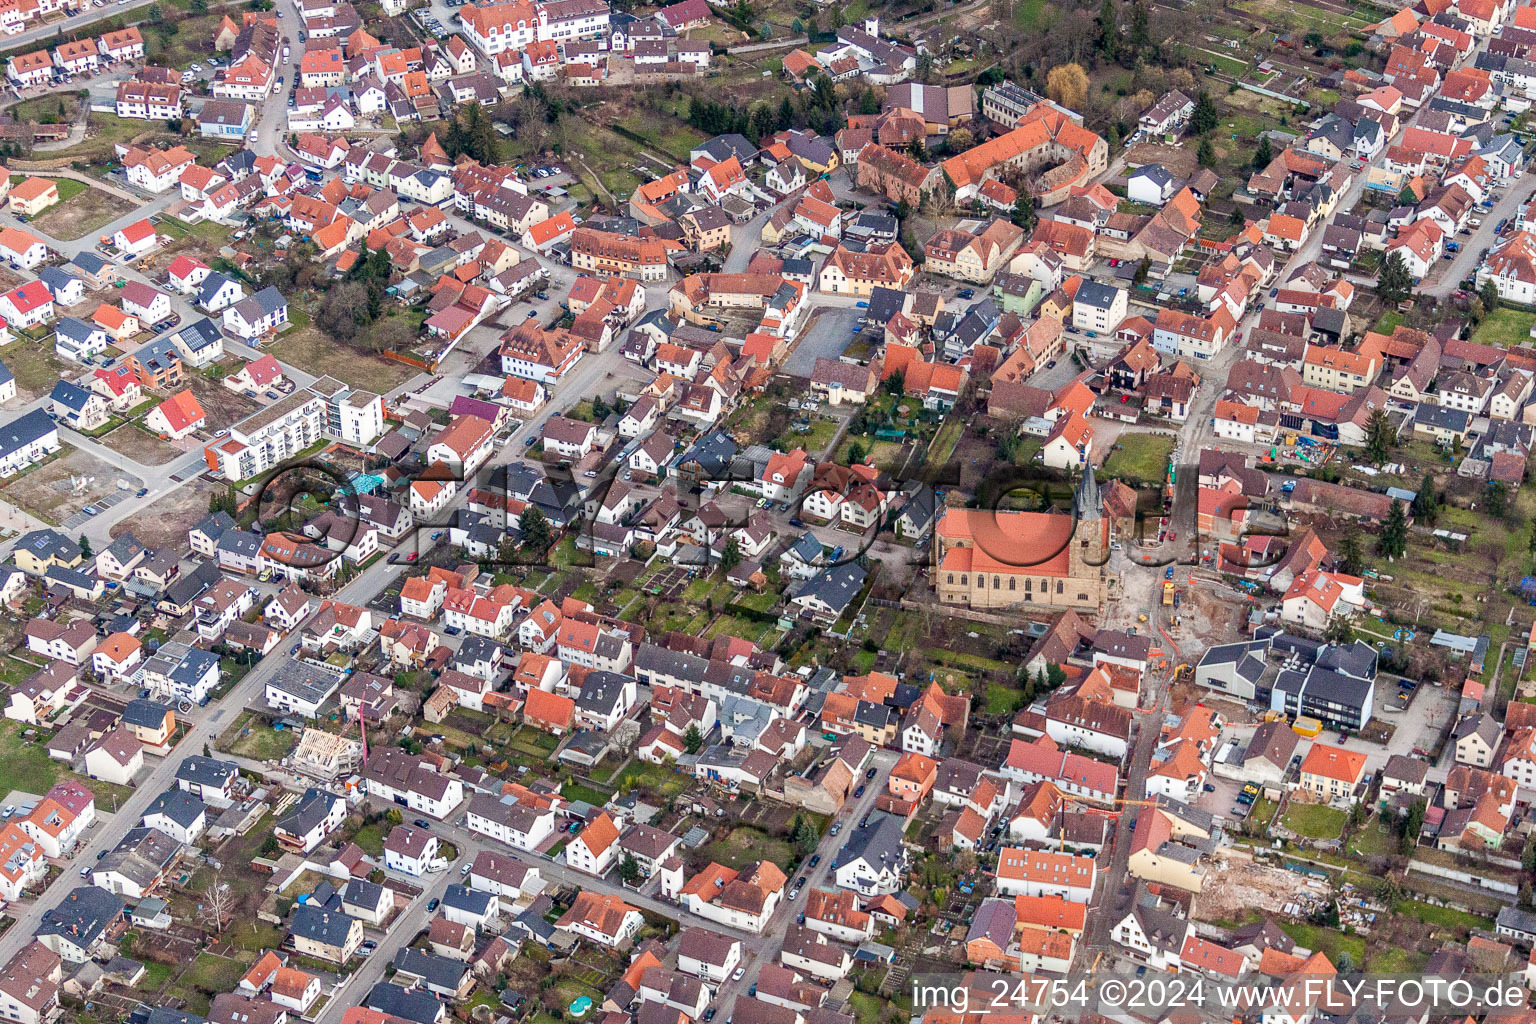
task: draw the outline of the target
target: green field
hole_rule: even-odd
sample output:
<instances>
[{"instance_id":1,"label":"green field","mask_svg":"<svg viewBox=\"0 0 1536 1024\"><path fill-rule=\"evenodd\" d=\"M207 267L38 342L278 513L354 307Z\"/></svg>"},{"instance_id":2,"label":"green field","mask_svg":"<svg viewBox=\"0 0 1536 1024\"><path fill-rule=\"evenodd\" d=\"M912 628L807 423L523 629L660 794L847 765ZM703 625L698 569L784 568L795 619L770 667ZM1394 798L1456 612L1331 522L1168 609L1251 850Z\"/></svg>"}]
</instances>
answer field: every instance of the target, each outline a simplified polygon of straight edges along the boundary
<instances>
[{"instance_id":1,"label":"green field","mask_svg":"<svg viewBox=\"0 0 1536 1024\"><path fill-rule=\"evenodd\" d=\"M98 161L103 168L107 162L116 159L112 149L117 142L127 142L140 136L156 134L157 128L164 128L157 122L120 118L110 113L90 112L87 119L87 137L75 145L62 150L50 150L45 155L51 160L65 159Z\"/></svg>"},{"instance_id":2,"label":"green field","mask_svg":"<svg viewBox=\"0 0 1536 1024\"><path fill-rule=\"evenodd\" d=\"M247 711L218 739L220 748L240 756L258 760L279 760L291 751L298 743L298 733L289 729L277 730Z\"/></svg>"},{"instance_id":3,"label":"green field","mask_svg":"<svg viewBox=\"0 0 1536 1024\"><path fill-rule=\"evenodd\" d=\"M1532 325L1536 323L1536 312L1500 307L1486 317L1471 337L1474 342L1505 348L1513 348L1531 340L1530 332Z\"/></svg>"},{"instance_id":4,"label":"green field","mask_svg":"<svg viewBox=\"0 0 1536 1024\"><path fill-rule=\"evenodd\" d=\"M640 786L665 798L670 798L679 794L686 788L689 778L666 766L651 764L632 760L616 781L622 791L627 786Z\"/></svg>"},{"instance_id":5,"label":"green field","mask_svg":"<svg viewBox=\"0 0 1536 1024\"><path fill-rule=\"evenodd\" d=\"M758 861L767 860L782 866L788 865L793 859L793 850L788 842L768 835L760 830L749 826L736 827L725 839L707 844L702 851L709 859L730 868L738 870Z\"/></svg>"},{"instance_id":6,"label":"green field","mask_svg":"<svg viewBox=\"0 0 1536 1024\"><path fill-rule=\"evenodd\" d=\"M1000 684L988 683L986 687L986 713L990 715L1010 714L1016 711L1022 706L1023 698L1023 692Z\"/></svg>"},{"instance_id":7,"label":"green field","mask_svg":"<svg viewBox=\"0 0 1536 1024\"><path fill-rule=\"evenodd\" d=\"M1424 923L1455 931L1470 931L1474 929L1492 930L1494 922L1489 918L1414 900L1402 900L1393 905L1394 912L1406 916L1412 917Z\"/></svg>"},{"instance_id":8,"label":"green field","mask_svg":"<svg viewBox=\"0 0 1536 1024\"><path fill-rule=\"evenodd\" d=\"M1314 952L1323 951L1330 961L1337 962L1340 953L1348 953L1355 965L1364 964L1365 938L1357 935L1347 936L1336 930L1299 922L1277 921L1278 926L1298 944Z\"/></svg>"},{"instance_id":9,"label":"green field","mask_svg":"<svg viewBox=\"0 0 1536 1024\"><path fill-rule=\"evenodd\" d=\"M1281 819L1281 824L1299 834L1313 839L1337 839L1341 834L1347 818L1343 811L1321 805L1292 803Z\"/></svg>"},{"instance_id":10,"label":"green field","mask_svg":"<svg viewBox=\"0 0 1536 1024\"><path fill-rule=\"evenodd\" d=\"M36 795L42 795L64 776L71 774L66 764L51 759L40 741L29 742L23 739L21 734L28 726L9 719L0 720L0 791L7 792L17 790ZM111 784L90 782L82 777L71 776L94 790L98 785L106 787ZM46 738L49 732L45 729L39 731L42 738Z\"/></svg>"},{"instance_id":11,"label":"green field","mask_svg":"<svg viewBox=\"0 0 1536 1024\"><path fill-rule=\"evenodd\" d=\"M581 800L598 807L602 806L608 801L608 796L602 792L574 782L566 782L561 788L561 795L568 800Z\"/></svg>"},{"instance_id":12,"label":"green field","mask_svg":"<svg viewBox=\"0 0 1536 1024\"><path fill-rule=\"evenodd\" d=\"M70 178L56 178L45 175L12 174L9 180L13 186L22 182L31 177L42 177L54 182L58 189L61 203L67 202L85 192L90 186L85 183Z\"/></svg>"},{"instance_id":13,"label":"green field","mask_svg":"<svg viewBox=\"0 0 1536 1024\"><path fill-rule=\"evenodd\" d=\"M1162 434L1129 433L1120 435L1117 444L1106 459L1102 467L1102 476L1106 479L1115 478L1154 484L1162 483L1166 478L1168 461L1175 443L1174 438Z\"/></svg>"},{"instance_id":14,"label":"green field","mask_svg":"<svg viewBox=\"0 0 1536 1024\"><path fill-rule=\"evenodd\" d=\"M195 224L189 224L176 218L167 216L162 218L157 227L158 233L173 239L191 236L222 246L228 242L230 231L229 227L210 220L201 221Z\"/></svg>"},{"instance_id":15,"label":"green field","mask_svg":"<svg viewBox=\"0 0 1536 1024\"><path fill-rule=\"evenodd\" d=\"M1016 27L1028 32L1040 31L1055 18L1057 8L1046 0L1024 0L1014 6L1013 20Z\"/></svg>"}]
</instances>

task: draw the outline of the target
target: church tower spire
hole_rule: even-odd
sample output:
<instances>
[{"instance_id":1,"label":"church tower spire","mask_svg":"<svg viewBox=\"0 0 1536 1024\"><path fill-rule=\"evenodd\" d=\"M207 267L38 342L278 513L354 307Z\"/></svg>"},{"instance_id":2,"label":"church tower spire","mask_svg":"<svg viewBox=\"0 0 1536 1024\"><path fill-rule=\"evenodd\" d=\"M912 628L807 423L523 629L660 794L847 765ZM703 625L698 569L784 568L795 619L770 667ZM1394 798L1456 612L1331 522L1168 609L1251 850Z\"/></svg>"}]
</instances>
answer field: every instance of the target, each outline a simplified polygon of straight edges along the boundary
<instances>
[{"instance_id":1,"label":"church tower spire","mask_svg":"<svg viewBox=\"0 0 1536 1024\"><path fill-rule=\"evenodd\" d=\"M1087 462L1074 496L1074 512L1079 522L1091 522L1100 520L1103 516L1102 499L1091 462Z\"/></svg>"}]
</instances>

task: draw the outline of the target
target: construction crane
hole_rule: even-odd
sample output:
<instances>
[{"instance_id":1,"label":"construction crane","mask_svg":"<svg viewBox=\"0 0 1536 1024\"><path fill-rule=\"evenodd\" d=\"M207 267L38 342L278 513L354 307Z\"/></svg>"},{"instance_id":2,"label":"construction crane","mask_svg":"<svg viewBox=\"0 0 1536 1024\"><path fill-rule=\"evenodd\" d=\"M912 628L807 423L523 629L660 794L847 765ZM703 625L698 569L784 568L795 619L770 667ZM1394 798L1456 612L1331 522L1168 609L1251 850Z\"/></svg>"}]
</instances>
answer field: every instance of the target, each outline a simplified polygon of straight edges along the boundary
<instances>
[{"instance_id":1,"label":"construction crane","mask_svg":"<svg viewBox=\"0 0 1536 1024\"><path fill-rule=\"evenodd\" d=\"M1155 799L1134 799L1117 797L1115 801L1119 808L1115 810L1104 812L1108 817L1117 818L1123 814L1126 807L1143 806L1156 807L1159 802Z\"/></svg>"}]
</instances>

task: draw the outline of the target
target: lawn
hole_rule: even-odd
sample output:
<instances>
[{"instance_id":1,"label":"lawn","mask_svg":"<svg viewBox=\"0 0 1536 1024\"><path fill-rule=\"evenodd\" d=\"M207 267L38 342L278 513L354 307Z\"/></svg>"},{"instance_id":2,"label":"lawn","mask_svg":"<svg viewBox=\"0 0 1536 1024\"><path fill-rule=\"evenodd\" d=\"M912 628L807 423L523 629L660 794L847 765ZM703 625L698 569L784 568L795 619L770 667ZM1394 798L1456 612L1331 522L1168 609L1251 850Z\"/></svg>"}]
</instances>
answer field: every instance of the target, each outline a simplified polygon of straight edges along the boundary
<instances>
[{"instance_id":1,"label":"lawn","mask_svg":"<svg viewBox=\"0 0 1536 1024\"><path fill-rule=\"evenodd\" d=\"M87 137L77 144L66 149L48 151L48 159L67 159L73 161L91 161L102 167L116 158L112 148L119 142L128 142L142 136L155 133L157 127L164 127L158 122L119 118L111 113L93 112L88 114Z\"/></svg>"},{"instance_id":2,"label":"lawn","mask_svg":"<svg viewBox=\"0 0 1536 1024\"><path fill-rule=\"evenodd\" d=\"M681 793L686 787L689 781L687 777L665 766L632 761L616 780L621 790L627 785L641 787L663 798L671 798Z\"/></svg>"},{"instance_id":3,"label":"lawn","mask_svg":"<svg viewBox=\"0 0 1536 1024\"><path fill-rule=\"evenodd\" d=\"M47 395L61 377L61 371L67 374L73 365L58 357L53 348L51 340L45 343L18 340L15 344L6 346L0 356L14 377L18 388L36 395ZM75 365L74 370L78 373L79 367Z\"/></svg>"},{"instance_id":4,"label":"lawn","mask_svg":"<svg viewBox=\"0 0 1536 1024\"><path fill-rule=\"evenodd\" d=\"M778 594L770 590L759 592L743 591L729 607L739 606L743 608L759 612L769 612L778 604Z\"/></svg>"},{"instance_id":5,"label":"lawn","mask_svg":"<svg viewBox=\"0 0 1536 1024\"><path fill-rule=\"evenodd\" d=\"M289 729L276 730L246 711L219 739L220 748L240 756L258 760L280 760L298 744L298 733Z\"/></svg>"},{"instance_id":6,"label":"lawn","mask_svg":"<svg viewBox=\"0 0 1536 1024\"><path fill-rule=\"evenodd\" d=\"M792 427L774 441L776 447L786 450L798 447L813 455L821 455L831 444L838 431L840 425L839 421L818 416L810 424L808 429L802 430Z\"/></svg>"},{"instance_id":7,"label":"lawn","mask_svg":"<svg viewBox=\"0 0 1536 1024\"><path fill-rule=\"evenodd\" d=\"M782 866L787 865L794 859L793 850L787 841L770 836L758 829L746 825L733 830L725 839L713 842L704 847L703 853L711 860L731 868L738 870L758 861L767 860Z\"/></svg>"},{"instance_id":8,"label":"lawn","mask_svg":"<svg viewBox=\"0 0 1536 1024\"><path fill-rule=\"evenodd\" d=\"M1315 8L1297 4L1284 3L1279 0L1247 0L1246 4L1233 4L1234 9L1248 15L1253 19L1281 29L1304 32L1314 30L1327 35L1361 28L1367 19L1356 13L1343 14L1330 9Z\"/></svg>"},{"instance_id":9,"label":"lawn","mask_svg":"<svg viewBox=\"0 0 1536 1024\"><path fill-rule=\"evenodd\" d=\"M33 673L37 671L37 667L15 658L6 657L0 660L0 681L13 686L23 681Z\"/></svg>"},{"instance_id":10,"label":"lawn","mask_svg":"<svg viewBox=\"0 0 1536 1024\"><path fill-rule=\"evenodd\" d=\"M1250 807L1249 818L1262 824L1266 827L1271 823L1278 808L1278 804L1260 795Z\"/></svg>"},{"instance_id":11,"label":"lawn","mask_svg":"<svg viewBox=\"0 0 1536 1024\"><path fill-rule=\"evenodd\" d=\"M316 328L309 326L292 329L265 347L278 360L289 363L316 375L329 375L354 387L383 395L423 372L418 368L344 346L326 337Z\"/></svg>"},{"instance_id":12,"label":"lawn","mask_svg":"<svg viewBox=\"0 0 1536 1024\"><path fill-rule=\"evenodd\" d=\"M167 39L159 33L145 31L147 56L157 66L184 69L194 61L206 59L213 52L212 41L215 30L221 16L219 11L197 16L177 18L177 33Z\"/></svg>"},{"instance_id":13,"label":"lawn","mask_svg":"<svg viewBox=\"0 0 1536 1024\"><path fill-rule=\"evenodd\" d=\"M690 151L704 139L703 135L681 120L661 113L643 111L617 124L624 130L645 139L650 148L659 151L658 155L668 156L680 162L685 162Z\"/></svg>"},{"instance_id":14,"label":"lawn","mask_svg":"<svg viewBox=\"0 0 1536 1024\"><path fill-rule=\"evenodd\" d=\"M227 244L231 230L228 226L207 219L192 225L176 218L167 216L162 218L157 227L158 233L173 239L191 236L220 246Z\"/></svg>"},{"instance_id":15,"label":"lawn","mask_svg":"<svg viewBox=\"0 0 1536 1024\"><path fill-rule=\"evenodd\" d=\"M764 648L771 647L781 633L778 626L771 622L760 622L722 613L711 623L705 635L709 637L727 635L751 641Z\"/></svg>"},{"instance_id":16,"label":"lawn","mask_svg":"<svg viewBox=\"0 0 1536 1024\"><path fill-rule=\"evenodd\" d=\"M545 758L558 746L558 739L550 734L526 726L510 737L506 744L508 748L534 757Z\"/></svg>"},{"instance_id":17,"label":"lawn","mask_svg":"<svg viewBox=\"0 0 1536 1024\"><path fill-rule=\"evenodd\" d=\"M363 826L352 838L353 842L366 853L372 856L378 857L383 855L383 843L392 826L385 821L381 820Z\"/></svg>"},{"instance_id":18,"label":"lawn","mask_svg":"<svg viewBox=\"0 0 1536 1024\"><path fill-rule=\"evenodd\" d=\"M174 969L168 965L156 962L147 962L145 966L145 974L138 987L142 991L148 993L158 993L169 979Z\"/></svg>"},{"instance_id":19,"label":"lawn","mask_svg":"<svg viewBox=\"0 0 1536 1024\"><path fill-rule=\"evenodd\" d=\"M1013 20L1016 27L1027 32L1034 32L1042 30L1054 19L1056 8L1046 0L1025 0L1014 7Z\"/></svg>"},{"instance_id":20,"label":"lawn","mask_svg":"<svg viewBox=\"0 0 1536 1024\"><path fill-rule=\"evenodd\" d=\"M1340 953L1348 953L1355 964L1364 964L1365 938L1358 935L1347 935L1335 930L1299 922L1277 921L1281 929L1297 943L1313 952L1323 951L1330 961L1337 962Z\"/></svg>"},{"instance_id":21,"label":"lawn","mask_svg":"<svg viewBox=\"0 0 1536 1024\"><path fill-rule=\"evenodd\" d=\"M285 936L284 931L274 926L263 924L253 920L235 922L223 937L237 948L245 951L258 952L279 947Z\"/></svg>"},{"instance_id":22,"label":"lawn","mask_svg":"<svg viewBox=\"0 0 1536 1024\"><path fill-rule=\"evenodd\" d=\"M927 457L927 465L936 468L941 467L947 464L964 431L965 422L960 416L950 415L944 422L936 434L930 446Z\"/></svg>"},{"instance_id":23,"label":"lawn","mask_svg":"<svg viewBox=\"0 0 1536 1024\"><path fill-rule=\"evenodd\" d=\"M1382 314L1374 328L1377 332L1390 335L1396 327L1402 325L1405 321L1404 315L1396 310L1390 310Z\"/></svg>"},{"instance_id":24,"label":"lawn","mask_svg":"<svg viewBox=\"0 0 1536 1024\"><path fill-rule=\"evenodd\" d=\"M885 1005L883 1000L877 996L863 992L856 991L849 994L849 1000L856 1024L878 1024Z\"/></svg>"},{"instance_id":25,"label":"lawn","mask_svg":"<svg viewBox=\"0 0 1536 1024\"><path fill-rule=\"evenodd\" d=\"M1474 342L1505 348L1513 348L1531 340L1530 333L1532 325L1536 323L1536 313L1522 310L1500 307L1485 318L1471 337Z\"/></svg>"},{"instance_id":26,"label":"lawn","mask_svg":"<svg viewBox=\"0 0 1536 1024\"><path fill-rule=\"evenodd\" d=\"M1402 900L1393 905L1394 913L1415 918L1424 923L1455 931L1470 931L1474 929L1491 930L1494 924L1491 919L1445 907L1438 906L1414 900Z\"/></svg>"},{"instance_id":27,"label":"lawn","mask_svg":"<svg viewBox=\"0 0 1536 1024\"><path fill-rule=\"evenodd\" d=\"M598 807L605 805L609 796L597 790L575 782L566 782L561 788L561 795L568 800L581 800Z\"/></svg>"},{"instance_id":28,"label":"lawn","mask_svg":"<svg viewBox=\"0 0 1536 1024\"><path fill-rule=\"evenodd\" d=\"M1349 844L1349 851L1372 856L1390 856L1398 850L1399 844L1398 837L1390 832L1379 827L1378 822L1373 821L1356 830Z\"/></svg>"},{"instance_id":29,"label":"lawn","mask_svg":"<svg viewBox=\"0 0 1536 1024\"><path fill-rule=\"evenodd\" d=\"M986 687L986 714L991 715L1009 714L1020 709L1023 701L1023 695L1022 691L994 683L988 683Z\"/></svg>"},{"instance_id":30,"label":"lawn","mask_svg":"<svg viewBox=\"0 0 1536 1024\"><path fill-rule=\"evenodd\" d=\"M21 734L28 727L16 721L6 719L0 722L0 770L0 794L16 790L38 795L46 793L66 772L66 765L50 759L44 746L39 743L24 741Z\"/></svg>"},{"instance_id":31,"label":"lawn","mask_svg":"<svg viewBox=\"0 0 1536 1024\"><path fill-rule=\"evenodd\" d=\"M1427 955L1398 947L1379 947L1373 947L1362 965L1366 971L1375 974L1408 974L1420 972L1427 959Z\"/></svg>"},{"instance_id":32,"label":"lawn","mask_svg":"<svg viewBox=\"0 0 1536 1024\"><path fill-rule=\"evenodd\" d=\"M80 112L81 99L77 93L60 93L40 96L16 103L10 107L8 111L16 122L32 121L43 125L73 122Z\"/></svg>"},{"instance_id":33,"label":"lawn","mask_svg":"<svg viewBox=\"0 0 1536 1024\"><path fill-rule=\"evenodd\" d=\"M1175 443L1174 438L1162 434L1130 433L1121 435L1102 468L1103 477L1157 484L1166 479L1168 461Z\"/></svg>"},{"instance_id":34,"label":"lawn","mask_svg":"<svg viewBox=\"0 0 1536 1024\"><path fill-rule=\"evenodd\" d=\"M180 991L196 1005L200 1002L205 1005L213 995L233 990L247 969L247 965L239 961L202 951L178 980L172 991Z\"/></svg>"},{"instance_id":35,"label":"lawn","mask_svg":"<svg viewBox=\"0 0 1536 1024\"><path fill-rule=\"evenodd\" d=\"M85 192L90 188L89 184L66 178L52 178L45 175L37 175L55 183L59 193L59 204L65 204ZM18 184L35 175L18 174L13 174L10 179L12 185Z\"/></svg>"},{"instance_id":36,"label":"lawn","mask_svg":"<svg viewBox=\"0 0 1536 1024\"><path fill-rule=\"evenodd\" d=\"M1343 811L1321 805L1292 803L1282 818L1282 825L1303 836L1316 839L1335 839L1339 837L1346 821L1346 816Z\"/></svg>"},{"instance_id":37,"label":"lawn","mask_svg":"<svg viewBox=\"0 0 1536 1024\"><path fill-rule=\"evenodd\" d=\"M865 461L876 466L890 470L897 468L894 463L904 450L904 446L901 442L875 440L872 435L863 434L859 435L845 435L833 457L833 461L839 464L849 464L853 461L851 457L851 448L856 443L862 446L865 453Z\"/></svg>"}]
</instances>

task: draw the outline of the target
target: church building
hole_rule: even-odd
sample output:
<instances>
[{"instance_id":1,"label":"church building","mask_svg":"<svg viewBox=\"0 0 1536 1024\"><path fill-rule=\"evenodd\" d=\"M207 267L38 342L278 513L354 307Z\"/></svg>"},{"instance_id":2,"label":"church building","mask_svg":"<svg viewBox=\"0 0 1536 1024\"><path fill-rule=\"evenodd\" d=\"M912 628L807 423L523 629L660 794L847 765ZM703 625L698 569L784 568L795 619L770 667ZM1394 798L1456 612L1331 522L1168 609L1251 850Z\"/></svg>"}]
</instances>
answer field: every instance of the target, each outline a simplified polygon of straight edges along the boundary
<instances>
[{"instance_id":1,"label":"church building","mask_svg":"<svg viewBox=\"0 0 1536 1024\"><path fill-rule=\"evenodd\" d=\"M1107 570L1111 529L1091 465L1085 470L1074 495L1074 516L1055 511L1037 512L947 508L938 521L933 542L934 581L941 603L987 610L1038 607L1099 612L1116 577Z\"/></svg>"}]
</instances>

